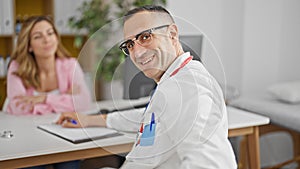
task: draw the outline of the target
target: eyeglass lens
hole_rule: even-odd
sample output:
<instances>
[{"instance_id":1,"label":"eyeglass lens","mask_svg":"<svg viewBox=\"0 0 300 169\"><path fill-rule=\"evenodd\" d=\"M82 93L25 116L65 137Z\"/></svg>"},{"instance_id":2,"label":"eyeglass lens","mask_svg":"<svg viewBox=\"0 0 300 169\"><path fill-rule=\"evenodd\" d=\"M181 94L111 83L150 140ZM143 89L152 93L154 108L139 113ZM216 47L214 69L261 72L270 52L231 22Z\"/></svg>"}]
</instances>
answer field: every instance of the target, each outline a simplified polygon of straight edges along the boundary
<instances>
[{"instance_id":1,"label":"eyeglass lens","mask_svg":"<svg viewBox=\"0 0 300 169\"><path fill-rule=\"evenodd\" d=\"M144 46L146 46L150 44L152 39L152 33L149 31L145 32L140 33L142 34L138 34L134 40L129 40L126 42L125 43L123 49L122 47L123 52L127 55L129 55L129 51L133 50L134 44L135 46L135 40L139 45Z\"/></svg>"}]
</instances>

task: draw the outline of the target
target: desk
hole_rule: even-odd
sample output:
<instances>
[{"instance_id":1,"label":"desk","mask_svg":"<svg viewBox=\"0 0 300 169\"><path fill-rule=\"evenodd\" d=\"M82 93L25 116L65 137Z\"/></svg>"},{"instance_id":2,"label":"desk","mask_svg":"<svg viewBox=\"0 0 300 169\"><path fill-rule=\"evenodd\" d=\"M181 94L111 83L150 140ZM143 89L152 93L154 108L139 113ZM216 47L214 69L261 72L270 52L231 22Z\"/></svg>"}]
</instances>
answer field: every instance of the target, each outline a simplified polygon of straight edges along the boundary
<instances>
[{"instance_id":1,"label":"desk","mask_svg":"<svg viewBox=\"0 0 300 169\"><path fill-rule=\"evenodd\" d=\"M43 124L47 122L51 122L55 120L56 116L51 115L41 116L23 116L17 117L1 113L0 118L1 133L5 130L11 130L14 135L12 138L8 139L4 138L0 138L0 145L1 149L0 154L0 169L9 168L15 168L38 165L57 162L95 157L127 152L130 150L135 137L135 134L113 137L106 139L96 140L79 144L74 144L36 128L37 124Z\"/></svg>"},{"instance_id":2,"label":"desk","mask_svg":"<svg viewBox=\"0 0 300 169\"><path fill-rule=\"evenodd\" d=\"M242 136L246 136L249 161L250 161L249 166L250 169L260 169L260 157L259 136L259 126L269 124L270 120L269 118L242 110L232 107L228 106L227 108L228 114L229 134L228 132L229 137Z\"/></svg>"},{"instance_id":3,"label":"desk","mask_svg":"<svg viewBox=\"0 0 300 169\"><path fill-rule=\"evenodd\" d=\"M120 153L128 152L130 151L135 138L135 134L128 134L121 136L87 142L79 144L74 144L38 129L36 126L45 123L54 121L57 115L33 116L16 116L8 115L0 111L0 131L11 130L15 137L8 139L0 138L0 145L1 149L0 154L0 169L11 168L16 168L32 166L53 163L80 159L97 157ZM252 145L253 143L258 149L253 150L257 153L250 153L251 160L259 165L259 143L257 137L256 138L258 132L256 128L260 125L267 124L270 119L257 115L245 112L241 113L239 109L230 108L228 109L229 119L229 136L248 135ZM117 104L117 102L102 102L97 105L104 108L107 108L113 104Z\"/></svg>"}]
</instances>

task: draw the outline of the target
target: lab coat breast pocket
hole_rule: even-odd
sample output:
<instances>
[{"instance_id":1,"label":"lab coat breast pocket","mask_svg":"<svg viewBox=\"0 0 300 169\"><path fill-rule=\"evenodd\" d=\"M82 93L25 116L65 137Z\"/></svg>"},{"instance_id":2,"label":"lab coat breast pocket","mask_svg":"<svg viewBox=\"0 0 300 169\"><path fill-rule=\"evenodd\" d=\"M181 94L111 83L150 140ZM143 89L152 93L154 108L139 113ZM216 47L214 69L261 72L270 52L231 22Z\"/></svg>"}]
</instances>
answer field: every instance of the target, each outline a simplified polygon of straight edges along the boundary
<instances>
[{"instance_id":1,"label":"lab coat breast pocket","mask_svg":"<svg viewBox=\"0 0 300 169\"><path fill-rule=\"evenodd\" d=\"M173 148L170 140L167 134L163 132L163 128L162 124L158 122L153 125L152 126L150 131L150 124L145 125L143 133L137 138L136 143L132 150L127 156L127 160L134 162L142 163L146 164L150 164L154 166L158 165L160 163L165 159L164 156L169 153L172 149Z\"/></svg>"}]
</instances>

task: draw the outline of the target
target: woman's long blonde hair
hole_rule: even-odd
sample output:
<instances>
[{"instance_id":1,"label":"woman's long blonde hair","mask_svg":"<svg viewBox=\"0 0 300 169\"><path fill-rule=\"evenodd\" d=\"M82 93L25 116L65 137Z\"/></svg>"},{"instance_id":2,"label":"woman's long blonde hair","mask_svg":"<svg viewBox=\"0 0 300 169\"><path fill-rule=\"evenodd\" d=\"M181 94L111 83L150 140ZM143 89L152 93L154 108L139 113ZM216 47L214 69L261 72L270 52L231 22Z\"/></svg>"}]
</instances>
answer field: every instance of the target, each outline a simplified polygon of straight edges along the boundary
<instances>
[{"instance_id":1,"label":"woman's long blonde hair","mask_svg":"<svg viewBox=\"0 0 300 169\"><path fill-rule=\"evenodd\" d=\"M30 34L32 30L36 23L43 21L46 21L51 24L56 35L58 40L58 46L55 55L56 58L67 58L71 56L70 54L65 48L61 42L61 38L50 17L46 16L34 16L29 18L22 24L22 28L18 36L17 44L12 53L11 60L10 64L12 61L16 61L19 65L17 71L13 72L13 74L21 78L21 79L23 83L26 88L32 87L38 89L40 86L39 71L35 58L34 54L31 52L29 52L30 40Z\"/></svg>"}]
</instances>

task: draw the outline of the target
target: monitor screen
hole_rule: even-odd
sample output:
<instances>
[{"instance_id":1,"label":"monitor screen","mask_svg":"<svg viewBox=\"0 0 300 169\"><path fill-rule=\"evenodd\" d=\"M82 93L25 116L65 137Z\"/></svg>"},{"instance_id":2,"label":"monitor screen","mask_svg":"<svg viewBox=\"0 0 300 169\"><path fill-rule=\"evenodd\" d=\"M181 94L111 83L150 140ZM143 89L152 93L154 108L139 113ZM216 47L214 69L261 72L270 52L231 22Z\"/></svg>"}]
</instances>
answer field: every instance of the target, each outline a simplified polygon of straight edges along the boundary
<instances>
[{"instance_id":1,"label":"monitor screen","mask_svg":"<svg viewBox=\"0 0 300 169\"><path fill-rule=\"evenodd\" d=\"M141 97L145 97L150 95L150 94L153 90L155 88L156 84L153 80L147 77L139 70L136 67L132 62L128 56L125 61L124 68L124 93L123 98L126 99L137 99ZM193 57L194 60L198 60L201 61L201 57L202 43L203 36L201 35L180 35L179 38L185 52L190 52Z\"/></svg>"}]
</instances>

